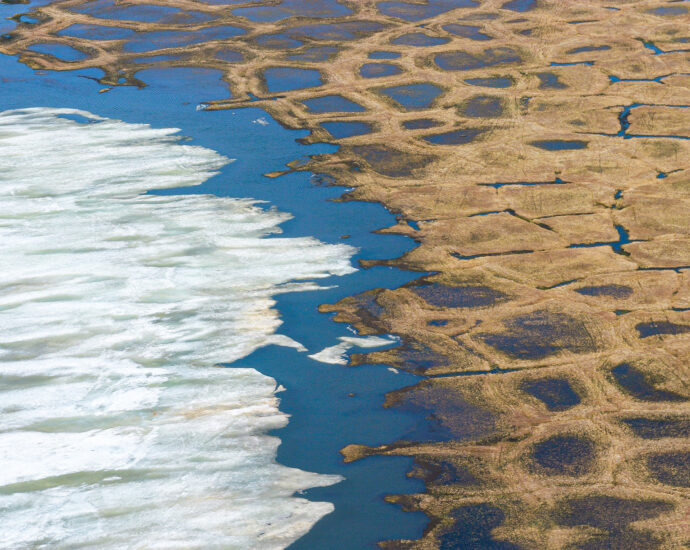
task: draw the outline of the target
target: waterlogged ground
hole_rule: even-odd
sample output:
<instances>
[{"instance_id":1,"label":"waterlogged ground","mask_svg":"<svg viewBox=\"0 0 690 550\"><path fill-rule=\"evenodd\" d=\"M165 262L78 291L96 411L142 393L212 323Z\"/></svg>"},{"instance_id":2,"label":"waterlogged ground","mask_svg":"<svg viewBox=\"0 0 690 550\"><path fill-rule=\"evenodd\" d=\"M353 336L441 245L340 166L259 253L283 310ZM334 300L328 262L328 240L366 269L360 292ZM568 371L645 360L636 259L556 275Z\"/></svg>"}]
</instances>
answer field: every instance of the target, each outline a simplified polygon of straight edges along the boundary
<instances>
[{"instance_id":1,"label":"waterlogged ground","mask_svg":"<svg viewBox=\"0 0 690 550\"><path fill-rule=\"evenodd\" d=\"M388 394L385 407L418 416L422 421L398 440L376 448L353 443L342 451L348 461L375 454L412 456L416 463L411 475L426 481L425 493L388 497L408 510L421 510L432 519L422 539L382 542L387 548L681 548L689 541L688 456L690 317L690 35L690 6L681 1L588 1L567 3L551 0L202 2L168 0L164 6L71 0L36 8L6 29L0 50L39 70L99 68L103 93L118 85L146 85L138 71L153 67L195 66L219 70L231 90L227 97L209 97L203 108L214 110L260 105L286 126L311 130L305 141L339 143L340 151L294 164L293 169L324 173L354 188L344 198L380 202L398 215L398 223L382 231L414 238L420 245L401 257L364 263L436 273L394 290L375 289L321 308L366 334L396 334L399 347L350 356L351 365L381 363L425 377L419 384ZM341 357L340 348L324 355L334 361Z\"/></svg>"}]
</instances>

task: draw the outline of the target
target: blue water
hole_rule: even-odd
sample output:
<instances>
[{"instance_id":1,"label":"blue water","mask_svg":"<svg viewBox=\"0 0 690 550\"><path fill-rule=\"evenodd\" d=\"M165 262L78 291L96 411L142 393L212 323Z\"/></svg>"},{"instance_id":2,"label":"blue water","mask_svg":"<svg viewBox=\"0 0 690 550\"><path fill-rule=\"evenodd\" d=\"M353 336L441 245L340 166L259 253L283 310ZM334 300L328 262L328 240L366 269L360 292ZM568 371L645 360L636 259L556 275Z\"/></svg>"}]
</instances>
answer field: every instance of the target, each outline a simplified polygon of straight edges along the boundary
<instances>
[{"instance_id":1,"label":"blue water","mask_svg":"<svg viewBox=\"0 0 690 550\"><path fill-rule=\"evenodd\" d=\"M471 85L475 86L497 88L506 88L512 86L513 80L509 77L484 77L482 78L475 78L465 79L465 82Z\"/></svg>"},{"instance_id":2,"label":"blue water","mask_svg":"<svg viewBox=\"0 0 690 550\"><path fill-rule=\"evenodd\" d=\"M618 117L620 128L616 133L598 133L596 134L611 137L617 137L625 139L631 139L640 138L645 139L656 138L667 139L690 140L690 137L682 135L662 134L641 134L629 133L630 125L629 116L632 110L638 107L661 107L685 109L690 108L690 105L662 104L650 104L634 103L630 105L624 106ZM609 76L610 83L614 83L624 81L635 81L656 82L663 84L662 79L669 75L665 75L652 79L622 79L613 76ZM543 142L532 142L532 145L536 145L546 149ZM572 148L574 147L560 147L561 149L566 148ZM581 145L575 148L585 148Z\"/></svg>"},{"instance_id":3,"label":"blue water","mask_svg":"<svg viewBox=\"0 0 690 550\"><path fill-rule=\"evenodd\" d=\"M378 78L400 74L403 72L401 68L396 65L385 63L366 63L360 67L360 75L365 78Z\"/></svg>"},{"instance_id":4,"label":"blue water","mask_svg":"<svg viewBox=\"0 0 690 550\"><path fill-rule=\"evenodd\" d=\"M445 133L426 136L423 139L428 142L433 144L448 145L462 145L470 142L483 132L481 129L473 128L465 128Z\"/></svg>"},{"instance_id":5,"label":"blue water","mask_svg":"<svg viewBox=\"0 0 690 550\"><path fill-rule=\"evenodd\" d=\"M307 108L309 112L316 113L343 112L362 112L366 110L364 107L340 95L328 95L307 99L302 102Z\"/></svg>"},{"instance_id":6,"label":"blue water","mask_svg":"<svg viewBox=\"0 0 690 550\"><path fill-rule=\"evenodd\" d=\"M537 140L530 142L531 145L550 151L574 150L587 148L587 142L580 140Z\"/></svg>"},{"instance_id":7,"label":"blue water","mask_svg":"<svg viewBox=\"0 0 690 550\"><path fill-rule=\"evenodd\" d=\"M587 46L575 48L570 50L566 51L566 54L571 55L579 53L587 52L602 51L610 50L612 48L606 44L601 46Z\"/></svg>"},{"instance_id":8,"label":"blue water","mask_svg":"<svg viewBox=\"0 0 690 550\"><path fill-rule=\"evenodd\" d=\"M158 49L177 47L215 40L220 40L233 37L245 33L243 29L229 25L221 25L193 31L163 31L136 33L129 42L126 43L123 49L128 52L146 52Z\"/></svg>"},{"instance_id":9,"label":"blue water","mask_svg":"<svg viewBox=\"0 0 690 550\"><path fill-rule=\"evenodd\" d=\"M369 59L396 59L401 57L401 54L397 52L385 51L374 51L368 54Z\"/></svg>"},{"instance_id":10,"label":"blue water","mask_svg":"<svg viewBox=\"0 0 690 550\"><path fill-rule=\"evenodd\" d=\"M443 125L443 123L439 121L432 119L424 118L426 119L415 119L402 122L404 128L410 130L427 129L432 128Z\"/></svg>"},{"instance_id":11,"label":"blue water","mask_svg":"<svg viewBox=\"0 0 690 550\"><path fill-rule=\"evenodd\" d=\"M294 140L308 136L308 131L286 130L258 108L213 112L195 110L199 102L229 95L218 71L180 68L143 70L137 75L149 85L145 88L119 87L98 95L100 71L95 69L39 75L10 57L0 56L0 73L4 78L0 110L34 106L77 108L133 123L148 123L155 127L176 127L192 138L188 143L205 146L236 160L201 186L174 191L178 193L205 193L270 201L265 206L292 213L295 217L282 225L284 237L312 235L326 243L346 242L360 249L352 261L396 257L415 246L409 238L393 235L373 235L371 231L394 224L396 219L379 204L354 202L338 203L329 200L340 196L342 188L314 184L308 172L290 173L276 180L261 176L265 173L286 168L285 164L301 156L334 152L336 147L324 144L304 146ZM278 453L279 462L311 471L343 474L347 479L336 486L309 491L309 498L334 502L336 511L322 519L294 548L375 548L375 541L387 538L415 538L421 535L427 520L421 513L406 513L381 498L386 493L415 493L423 490L423 482L405 477L411 465L410 458L376 457L345 465L337 451L348 443L377 444L392 441L425 423L419 415L382 408L385 393L414 383L418 378L407 373L393 374L383 364L349 368L319 363L291 349L269 347L239 361L237 366L252 367L275 378L288 389L282 395L281 409L292 416L289 425L275 434L283 440ZM423 275L385 267L378 267L320 281L335 288L315 293L280 294L276 305L285 323L279 331L315 350L337 343L336 337L350 335L346 326L326 321L331 316L317 312L319 303L331 303L343 297L375 287L395 288ZM269 125L251 124L263 116ZM351 235L345 242L341 238L345 233Z\"/></svg>"},{"instance_id":12,"label":"blue water","mask_svg":"<svg viewBox=\"0 0 690 550\"><path fill-rule=\"evenodd\" d=\"M634 78L632 79L622 78L612 75L608 76L611 83L624 82L653 82L662 83L663 79L673 75L675 73L670 73L649 79L644 79Z\"/></svg>"},{"instance_id":13,"label":"blue water","mask_svg":"<svg viewBox=\"0 0 690 550\"><path fill-rule=\"evenodd\" d=\"M389 43L396 45L405 45L417 47L426 47L440 45L447 43L449 39L442 37L431 36L423 33L409 33L393 39Z\"/></svg>"},{"instance_id":14,"label":"blue water","mask_svg":"<svg viewBox=\"0 0 690 550\"><path fill-rule=\"evenodd\" d=\"M272 49L291 49L299 47L303 44L303 42L290 37L283 33L276 34L257 36L255 42L262 47Z\"/></svg>"},{"instance_id":15,"label":"blue water","mask_svg":"<svg viewBox=\"0 0 690 550\"><path fill-rule=\"evenodd\" d=\"M318 70L287 67L270 67L264 70L264 76L266 87L269 92L280 92L320 86L322 83L321 74Z\"/></svg>"},{"instance_id":16,"label":"blue water","mask_svg":"<svg viewBox=\"0 0 690 550\"><path fill-rule=\"evenodd\" d=\"M37 19L28 15L24 14L19 16L16 20L21 23L30 24L35 24L39 22L39 19Z\"/></svg>"},{"instance_id":17,"label":"blue water","mask_svg":"<svg viewBox=\"0 0 690 550\"><path fill-rule=\"evenodd\" d=\"M291 27L288 31L290 35L294 38L310 40L344 41L353 40L367 36L384 28L381 23L364 20L348 21L340 23L322 23L308 24Z\"/></svg>"},{"instance_id":18,"label":"blue water","mask_svg":"<svg viewBox=\"0 0 690 550\"><path fill-rule=\"evenodd\" d=\"M125 28L108 26L85 24L74 24L58 32L58 36L69 36L73 37L97 40L117 40L129 38L136 33L134 30Z\"/></svg>"},{"instance_id":19,"label":"blue water","mask_svg":"<svg viewBox=\"0 0 690 550\"><path fill-rule=\"evenodd\" d=\"M371 125L365 122L359 121L332 121L321 123L321 126L332 135L335 139L345 138L370 133L372 129Z\"/></svg>"},{"instance_id":20,"label":"blue water","mask_svg":"<svg viewBox=\"0 0 690 550\"><path fill-rule=\"evenodd\" d=\"M665 54L670 52L666 52L651 42L645 41L643 41L643 43L644 47L649 49L653 51L655 55Z\"/></svg>"},{"instance_id":21,"label":"blue water","mask_svg":"<svg viewBox=\"0 0 690 550\"><path fill-rule=\"evenodd\" d=\"M500 6L503 9L519 12L524 12L529 11L537 7L537 0L512 0Z\"/></svg>"},{"instance_id":22,"label":"blue water","mask_svg":"<svg viewBox=\"0 0 690 550\"><path fill-rule=\"evenodd\" d=\"M477 41L486 41L494 38L480 31L481 27L470 25L452 24L448 24L441 27L446 31L462 37Z\"/></svg>"},{"instance_id":23,"label":"blue water","mask_svg":"<svg viewBox=\"0 0 690 550\"><path fill-rule=\"evenodd\" d=\"M279 6L259 6L238 8L233 10L233 14L239 16L244 17L252 21L261 22L272 22L281 20L293 16L334 17L350 15L352 10L334 0L284 0Z\"/></svg>"},{"instance_id":24,"label":"blue water","mask_svg":"<svg viewBox=\"0 0 690 550\"><path fill-rule=\"evenodd\" d=\"M315 46L317 47L306 48L303 52L289 56L288 59L292 60L316 62L325 61L338 52L337 48L330 46Z\"/></svg>"},{"instance_id":25,"label":"blue water","mask_svg":"<svg viewBox=\"0 0 690 550\"><path fill-rule=\"evenodd\" d=\"M30 46L26 49L51 55L61 60L70 62L82 60L88 57L87 54L68 45L57 43L38 43Z\"/></svg>"},{"instance_id":26,"label":"blue water","mask_svg":"<svg viewBox=\"0 0 690 550\"><path fill-rule=\"evenodd\" d=\"M117 20L126 20L144 22L152 22L172 24L196 24L211 21L214 17L208 14L200 12L186 12L173 7L149 4L130 4L118 5L112 0L97 0L71 9L76 12L88 14L98 18Z\"/></svg>"},{"instance_id":27,"label":"blue water","mask_svg":"<svg viewBox=\"0 0 690 550\"><path fill-rule=\"evenodd\" d=\"M606 246L610 246L615 253L627 255L623 247L627 244L638 241L631 240L627 231L622 225L614 225L615 228L619 236L619 241L602 242L571 244L568 248L585 248ZM619 196L614 198L620 198Z\"/></svg>"},{"instance_id":28,"label":"blue water","mask_svg":"<svg viewBox=\"0 0 690 550\"><path fill-rule=\"evenodd\" d=\"M463 116L474 118L494 118L499 116L503 113L504 105L504 100L500 97L484 95L476 95L466 100L460 109Z\"/></svg>"},{"instance_id":29,"label":"blue water","mask_svg":"<svg viewBox=\"0 0 690 550\"><path fill-rule=\"evenodd\" d=\"M406 85L396 86L380 89L380 93L389 97L407 110L414 110L425 109L431 106L439 95L444 92L441 88L431 83L417 83Z\"/></svg>"},{"instance_id":30,"label":"blue water","mask_svg":"<svg viewBox=\"0 0 690 550\"><path fill-rule=\"evenodd\" d=\"M684 6L669 6L665 7L660 7L648 10L649 13L660 16L674 16L683 15L688 13L688 8Z\"/></svg>"},{"instance_id":31,"label":"blue water","mask_svg":"<svg viewBox=\"0 0 690 550\"><path fill-rule=\"evenodd\" d=\"M560 81L558 75L548 72L541 72L536 74L540 81L539 89L564 89L569 87Z\"/></svg>"},{"instance_id":32,"label":"blue water","mask_svg":"<svg viewBox=\"0 0 690 550\"><path fill-rule=\"evenodd\" d=\"M412 4L405 2L395 1L379 2L377 5L378 10L383 14L409 21L416 21L435 16L453 9L475 7L479 5L478 0L429 0L426 3Z\"/></svg>"},{"instance_id":33,"label":"blue water","mask_svg":"<svg viewBox=\"0 0 690 550\"><path fill-rule=\"evenodd\" d=\"M550 65L553 66L565 66L586 65L590 66L594 65L594 61L579 61L577 62L551 62Z\"/></svg>"},{"instance_id":34,"label":"blue water","mask_svg":"<svg viewBox=\"0 0 690 550\"><path fill-rule=\"evenodd\" d=\"M48 3L54 0L34 0L27 4L1 4L2 16L0 19L0 36L4 37L17 26L15 21L9 18L25 13L31 8L39 7Z\"/></svg>"}]
</instances>

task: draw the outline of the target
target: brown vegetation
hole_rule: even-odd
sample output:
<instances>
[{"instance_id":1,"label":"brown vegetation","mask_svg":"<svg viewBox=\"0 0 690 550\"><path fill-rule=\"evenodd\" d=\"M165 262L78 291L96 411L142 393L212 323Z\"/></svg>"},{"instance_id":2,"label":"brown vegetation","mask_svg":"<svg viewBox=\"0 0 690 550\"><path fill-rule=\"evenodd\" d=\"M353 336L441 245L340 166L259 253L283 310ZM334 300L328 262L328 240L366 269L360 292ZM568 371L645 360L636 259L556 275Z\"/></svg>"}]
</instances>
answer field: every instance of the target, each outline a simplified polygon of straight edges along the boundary
<instances>
[{"instance_id":1,"label":"brown vegetation","mask_svg":"<svg viewBox=\"0 0 690 550\"><path fill-rule=\"evenodd\" d=\"M103 19L82 0L65 0L37 9L38 23L23 23L0 44L0 50L36 68L58 70L97 66L104 70L103 85L142 84L136 72L152 66L188 66L220 69L231 91L227 98L208 98L207 110L261 106L285 126L312 130L308 140L340 143L340 152L295 168L329 174L355 188L345 199L381 202L400 217L397 225L381 230L410 236L420 245L400 258L376 262L436 274L396 290L375 290L322 307L365 334L394 333L403 337L401 347L354 356L351 364L384 363L428 376L421 384L390 394L386 405L418 412L421 427L404 440L373 448L353 444L342 450L347 461L377 453L415 456L415 475L427 480L426 494L391 496L390 500L426 513L433 519L422 540L382 543L385 548L682 548L689 542L688 455L690 324L690 73L689 11L685 3L653 0L513 1L277 1L206 3L189 0L164 0L159 4L181 9L177 15L149 22L127 20L125 2L100 11L120 9L117 20ZM272 92L265 70L275 67L320 71L321 86ZM237 26L236 36L212 35L204 42L159 44L151 33L197 33L222 25ZM85 53L85 59L70 62L26 48L40 42L67 44ZM331 136L323 122L366 122L371 132L347 137ZM107 40L98 26L74 38L70 25L107 25L134 31L133 37ZM133 52L128 43L143 40L146 44Z\"/></svg>"}]
</instances>

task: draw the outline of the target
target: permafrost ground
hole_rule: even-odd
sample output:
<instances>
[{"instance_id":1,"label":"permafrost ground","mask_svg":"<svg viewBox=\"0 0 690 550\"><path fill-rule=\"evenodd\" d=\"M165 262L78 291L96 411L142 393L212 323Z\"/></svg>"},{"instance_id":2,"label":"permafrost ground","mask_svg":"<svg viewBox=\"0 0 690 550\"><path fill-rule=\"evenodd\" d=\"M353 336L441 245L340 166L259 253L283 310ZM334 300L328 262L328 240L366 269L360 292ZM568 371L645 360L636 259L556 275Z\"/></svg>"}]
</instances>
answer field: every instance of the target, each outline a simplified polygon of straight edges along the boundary
<instances>
[{"instance_id":1,"label":"permafrost ground","mask_svg":"<svg viewBox=\"0 0 690 550\"><path fill-rule=\"evenodd\" d=\"M385 548L683 548L688 542L688 469L690 313L690 132L690 8L685 1L641 1L467 0L422 2L303 0L209 3L175 0L153 4L73 1L56 2L18 18L18 27L3 38L0 50L38 69L102 68L104 91L117 84L144 85L135 73L149 67L194 66L222 70L231 92L227 98L208 98L207 110L259 105L286 126L312 130L309 140L341 144L340 151L291 168L327 174L355 189L344 198L381 202L399 215L399 223L383 231L409 235L420 246L387 264L435 274L398 290L376 290L324 307L365 334L390 333L401 336L401 347L352 357L352 364L380 362L428 376L421 384L390 395L386 406L407 408L429 418L429 430L375 449L354 444L342 450L347 461L375 453L412 455L417 460L414 475L426 479L426 494L389 497L407 508L423 510L432 520L422 540L383 542Z\"/></svg>"}]
</instances>

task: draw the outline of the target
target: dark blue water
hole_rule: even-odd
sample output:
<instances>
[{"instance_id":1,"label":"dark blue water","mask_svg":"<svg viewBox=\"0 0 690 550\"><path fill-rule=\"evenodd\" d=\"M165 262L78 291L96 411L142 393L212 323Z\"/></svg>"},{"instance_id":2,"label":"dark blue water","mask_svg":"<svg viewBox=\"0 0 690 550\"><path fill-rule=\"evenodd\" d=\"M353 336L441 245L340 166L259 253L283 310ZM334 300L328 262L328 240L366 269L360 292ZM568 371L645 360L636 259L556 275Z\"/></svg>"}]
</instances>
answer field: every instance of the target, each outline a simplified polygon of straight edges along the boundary
<instances>
[{"instance_id":1,"label":"dark blue water","mask_svg":"<svg viewBox=\"0 0 690 550\"><path fill-rule=\"evenodd\" d=\"M68 36L96 40L117 40L130 38L135 32L134 30L125 28L109 26L85 24L74 24L58 32L57 35L62 36Z\"/></svg>"},{"instance_id":2,"label":"dark blue water","mask_svg":"<svg viewBox=\"0 0 690 550\"><path fill-rule=\"evenodd\" d=\"M588 142L580 140L538 140L530 142L530 145L550 151L573 150L583 149L587 147Z\"/></svg>"},{"instance_id":3,"label":"dark blue water","mask_svg":"<svg viewBox=\"0 0 690 550\"><path fill-rule=\"evenodd\" d=\"M372 128L370 124L362 121L333 121L329 122L324 122L320 125L329 132L334 138L338 139L356 136L366 134L371 132Z\"/></svg>"},{"instance_id":4,"label":"dark blue water","mask_svg":"<svg viewBox=\"0 0 690 550\"><path fill-rule=\"evenodd\" d=\"M143 56L133 59L133 62L137 64L152 63L158 63L166 61L170 61L182 59L182 56L164 55L156 55L152 56Z\"/></svg>"},{"instance_id":5,"label":"dark blue water","mask_svg":"<svg viewBox=\"0 0 690 550\"><path fill-rule=\"evenodd\" d=\"M469 143L475 139L479 135L484 131L478 128L464 128L445 133L426 136L422 139L432 144L441 145L461 145Z\"/></svg>"},{"instance_id":6,"label":"dark blue water","mask_svg":"<svg viewBox=\"0 0 690 550\"><path fill-rule=\"evenodd\" d=\"M673 75L675 73L671 73L663 75L649 79L639 79L635 78L631 79L625 78L620 78L616 76L610 75L609 79L611 83L624 82L653 82L662 83L663 79Z\"/></svg>"},{"instance_id":7,"label":"dark blue water","mask_svg":"<svg viewBox=\"0 0 690 550\"><path fill-rule=\"evenodd\" d=\"M571 55L579 53L587 52L602 51L610 50L612 48L606 44L601 46L585 46L576 48L566 51L566 54Z\"/></svg>"},{"instance_id":8,"label":"dark blue water","mask_svg":"<svg viewBox=\"0 0 690 550\"><path fill-rule=\"evenodd\" d=\"M331 201L342 193L341 188L317 184L308 172L293 172L277 179L264 178L261 174L285 168L285 164L301 156L334 152L337 147L324 144L304 146L294 140L308 136L308 131L286 130L260 109L208 112L195 109L200 102L229 95L219 71L177 68L140 71L137 76L149 84L147 88L120 87L98 95L99 84L86 77L100 77L102 72L96 69L38 75L11 57L0 57L0 72L3 76L0 110L36 106L77 108L132 123L149 123L155 127L176 127L192 139L187 143L205 146L236 160L201 186L175 191L179 193L202 193L267 200L266 209L274 206L295 216L282 225L282 237L313 235L326 243L346 242L360 249L353 260L397 257L414 246L412 240L396 235L372 235L372 231L395 223L394 217L378 204ZM375 541L387 538L419 538L427 522L421 513L406 513L381 498L387 493L416 493L425 489L421 481L405 477L412 460L400 457L373 457L350 464L344 464L338 451L348 443L381 444L416 430L424 420L411 412L382 409L385 393L414 383L418 377L405 373L394 374L381 364L350 368L319 363L292 349L267 347L237 362L237 366L251 367L273 377L288 390L281 394L281 410L291 415L289 426L276 432L282 441L277 458L283 464L321 473L339 473L347 479L336 486L309 491L308 498L333 501L336 511L322 519L294 548L375 548ZM284 322L279 332L288 335L315 351L337 343L338 336L350 335L346 326L329 321L329 315L317 312L318 304L335 302L342 297L376 287L395 288L424 274L410 273L387 267L378 267L320 281L322 285L334 287L324 291L279 295L276 306ZM251 123L260 116L270 121L267 126ZM340 237L346 233L351 236L345 242Z\"/></svg>"},{"instance_id":9,"label":"dark blue water","mask_svg":"<svg viewBox=\"0 0 690 550\"><path fill-rule=\"evenodd\" d=\"M433 119L424 118L422 119L415 119L401 122L404 128L410 130L427 129L432 128L443 125L443 122L438 121Z\"/></svg>"},{"instance_id":10,"label":"dark blue water","mask_svg":"<svg viewBox=\"0 0 690 550\"><path fill-rule=\"evenodd\" d=\"M403 72L401 68L396 65L385 63L366 63L360 67L360 75L365 78L377 78L396 75Z\"/></svg>"},{"instance_id":11,"label":"dark blue water","mask_svg":"<svg viewBox=\"0 0 690 550\"><path fill-rule=\"evenodd\" d=\"M533 182L508 182L486 183L478 184L493 187L497 189L504 186L524 186L547 185L557 185L567 183L569 183L559 178L555 178L555 181Z\"/></svg>"},{"instance_id":12,"label":"dark blue water","mask_svg":"<svg viewBox=\"0 0 690 550\"><path fill-rule=\"evenodd\" d=\"M75 12L87 14L99 18L114 20L124 20L173 24L197 24L213 20L214 16L201 12L186 12L173 7L149 4L117 4L112 0L96 0L83 5L71 8Z\"/></svg>"},{"instance_id":13,"label":"dark blue water","mask_svg":"<svg viewBox=\"0 0 690 550\"><path fill-rule=\"evenodd\" d=\"M581 402L581 398L575 391L568 380L564 378L543 378L541 379L527 380L520 385L520 389L543 402L547 409L551 411L561 411L566 410L575 406Z\"/></svg>"},{"instance_id":14,"label":"dark blue water","mask_svg":"<svg viewBox=\"0 0 690 550\"><path fill-rule=\"evenodd\" d=\"M423 19L429 18L454 9L468 7L475 7L479 5L478 0L429 0L425 3L411 4L407 2L393 1L378 2L377 6L378 10L383 14L409 21L417 21Z\"/></svg>"},{"instance_id":15,"label":"dark blue water","mask_svg":"<svg viewBox=\"0 0 690 550\"><path fill-rule=\"evenodd\" d=\"M340 95L327 95L329 96L324 96L307 99L302 102L307 108L308 112L317 113L342 112L362 112L366 110L364 107Z\"/></svg>"},{"instance_id":16,"label":"dark blue water","mask_svg":"<svg viewBox=\"0 0 690 550\"><path fill-rule=\"evenodd\" d=\"M393 39L390 42L395 45L404 45L416 47L426 47L440 45L447 43L449 39L442 37L437 37L417 32L419 33L409 33Z\"/></svg>"},{"instance_id":17,"label":"dark blue water","mask_svg":"<svg viewBox=\"0 0 690 550\"><path fill-rule=\"evenodd\" d=\"M665 54L670 52L666 52L651 42L647 41L643 41L643 43L644 47L649 49L653 51L655 55Z\"/></svg>"},{"instance_id":18,"label":"dark blue water","mask_svg":"<svg viewBox=\"0 0 690 550\"><path fill-rule=\"evenodd\" d=\"M34 0L26 4L12 4L3 2L0 6L2 15L0 18L0 36L3 37L16 28L16 22L10 18L26 12L33 8L41 6L49 3L54 0ZM25 20L30 15L26 15L21 19Z\"/></svg>"},{"instance_id":19,"label":"dark blue water","mask_svg":"<svg viewBox=\"0 0 690 550\"><path fill-rule=\"evenodd\" d=\"M355 21L347 21L339 23L320 23L300 25L289 28L287 32L290 36L297 39L308 40L348 41L367 36L384 28L383 24L376 22L364 20L357 20Z\"/></svg>"},{"instance_id":20,"label":"dark blue water","mask_svg":"<svg viewBox=\"0 0 690 550\"><path fill-rule=\"evenodd\" d=\"M441 27L445 30L450 33L466 38L477 41L486 41L494 38L480 31L481 27L477 26L460 24L448 24Z\"/></svg>"},{"instance_id":21,"label":"dark blue water","mask_svg":"<svg viewBox=\"0 0 690 550\"><path fill-rule=\"evenodd\" d=\"M619 254L628 255L628 253L624 250L624 246L633 242L637 242L630 239L627 231L622 225L614 225L619 237L618 241L605 242L583 243L569 245L569 248L585 248L606 246L610 246L614 252Z\"/></svg>"},{"instance_id":22,"label":"dark blue water","mask_svg":"<svg viewBox=\"0 0 690 550\"><path fill-rule=\"evenodd\" d=\"M352 14L352 10L334 0L283 0L281 4L276 6L263 6L243 7L233 10L233 14L244 17L252 21L261 22L269 22L278 21L293 16L322 17L335 17L348 15Z\"/></svg>"},{"instance_id":23,"label":"dark blue water","mask_svg":"<svg viewBox=\"0 0 690 550\"><path fill-rule=\"evenodd\" d=\"M485 77L483 78L475 78L465 79L465 82L471 85L475 86L495 88L506 88L512 86L513 80L509 77Z\"/></svg>"},{"instance_id":24,"label":"dark blue water","mask_svg":"<svg viewBox=\"0 0 690 550\"><path fill-rule=\"evenodd\" d=\"M512 0L500 6L503 9L519 12L526 12L531 10L537 7L537 0Z\"/></svg>"},{"instance_id":25,"label":"dark blue water","mask_svg":"<svg viewBox=\"0 0 690 550\"><path fill-rule=\"evenodd\" d=\"M603 135L621 137L625 139L638 138L663 138L687 140L690 139L686 136L670 135L659 135L633 134L627 133L630 128L629 116L632 110L638 107L645 106L651 106L651 104L646 104L634 103L624 107L618 117L620 129L616 134L601 134ZM680 109L690 108L688 105L672 105L664 104L662 105L653 105L656 106L663 107L682 108Z\"/></svg>"},{"instance_id":26,"label":"dark blue water","mask_svg":"<svg viewBox=\"0 0 690 550\"><path fill-rule=\"evenodd\" d=\"M256 37L255 42L260 46L264 48L275 49L293 49L301 46L304 42L293 38L284 33L276 33L278 34L264 35Z\"/></svg>"},{"instance_id":27,"label":"dark blue water","mask_svg":"<svg viewBox=\"0 0 690 550\"><path fill-rule=\"evenodd\" d=\"M337 48L330 46L315 46L304 50L303 52L289 56L288 59L292 60L301 61L318 62L325 61L338 52Z\"/></svg>"},{"instance_id":28,"label":"dark blue water","mask_svg":"<svg viewBox=\"0 0 690 550\"><path fill-rule=\"evenodd\" d=\"M652 379L643 371L628 363L622 363L611 369L611 375L619 386L627 393L640 400L654 402L673 401L685 401L683 396L674 392L658 389L654 385Z\"/></svg>"},{"instance_id":29,"label":"dark blue water","mask_svg":"<svg viewBox=\"0 0 690 550\"><path fill-rule=\"evenodd\" d=\"M193 31L163 31L135 33L130 41L125 44L123 50L130 52L146 52L159 49L177 47L215 40L221 40L239 35L245 32L243 29L229 25L221 25Z\"/></svg>"},{"instance_id":30,"label":"dark blue water","mask_svg":"<svg viewBox=\"0 0 690 550\"><path fill-rule=\"evenodd\" d=\"M392 99L407 110L414 110L425 109L431 106L439 95L443 94L443 89L431 83L419 83L413 84L390 87L379 90L380 93L387 96Z\"/></svg>"},{"instance_id":31,"label":"dark blue water","mask_svg":"<svg viewBox=\"0 0 690 550\"><path fill-rule=\"evenodd\" d=\"M270 67L265 69L263 74L268 92L280 92L320 86L322 83L321 74L318 70L287 67Z\"/></svg>"},{"instance_id":32,"label":"dark blue water","mask_svg":"<svg viewBox=\"0 0 690 550\"><path fill-rule=\"evenodd\" d=\"M30 16L26 14L23 14L16 18L16 21L26 24L35 24L39 22L39 19Z\"/></svg>"},{"instance_id":33,"label":"dark blue water","mask_svg":"<svg viewBox=\"0 0 690 550\"><path fill-rule=\"evenodd\" d=\"M396 59L402 56L399 52L384 51L374 51L368 54L368 59Z\"/></svg>"},{"instance_id":34,"label":"dark blue water","mask_svg":"<svg viewBox=\"0 0 690 550\"><path fill-rule=\"evenodd\" d=\"M474 118L494 118L499 116L503 113L504 105L504 101L501 97L482 95L478 95L467 99L460 109L463 116Z\"/></svg>"},{"instance_id":35,"label":"dark blue water","mask_svg":"<svg viewBox=\"0 0 690 550\"><path fill-rule=\"evenodd\" d=\"M556 74L548 72L541 72L536 74L540 81L539 89L564 89L568 87L568 86L561 82Z\"/></svg>"},{"instance_id":36,"label":"dark blue water","mask_svg":"<svg viewBox=\"0 0 690 550\"><path fill-rule=\"evenodd\" d=\"M580 61L576 62L551 62L550 65L553 66L567 66L582 65L586 65L590 66L594 65L594 61Z\"/></svg>"},{"instance_id":37,"label":"dark blue water","mask_svg":"<svg viewBox=\"0 0 690 550\"><path fill-rule=\"evenodd\" d=\"M660 16L668 16L672 17L675 16L684 15L688 13L688 8L684 6L669 6L665 7L660 7L648 10L649 13Z\"/></svg>"}]
</instances>

